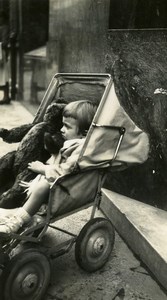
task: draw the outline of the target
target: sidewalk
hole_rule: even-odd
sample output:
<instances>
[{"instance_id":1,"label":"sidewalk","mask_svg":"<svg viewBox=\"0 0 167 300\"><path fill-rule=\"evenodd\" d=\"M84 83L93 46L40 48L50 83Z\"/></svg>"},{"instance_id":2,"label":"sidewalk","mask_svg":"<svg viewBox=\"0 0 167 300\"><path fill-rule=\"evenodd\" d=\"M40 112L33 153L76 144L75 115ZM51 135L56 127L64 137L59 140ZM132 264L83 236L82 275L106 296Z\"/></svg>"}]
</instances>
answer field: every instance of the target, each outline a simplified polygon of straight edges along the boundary
<instances>
[{"instance_id":1,"label":"sidewalk","mask_svg":"<svg viewBox=\"0 0 167 300\"><path fill-rule=\"evenodd\" d=\"M167 300L167 296L166 294L153 278L142 262L136 259L136 258L123 241L117 233L114 248L110 259L103 269L93 274L89 274L81 270L76 263L74 255L74 248L67 254L51 261L52 268L51 281L45 300L57 299L62 300L137 300L141 299L146 300ZM4 105L0 106L0 127L11 128L33 121L33 116L18 102L12 101L10 105ZM57 225L67 229L69 228L73 228L75 233L77 233L89 218L90 209L87 209L69 217L59 221ZM45 239L46 246L65 239L65 237L56 233L51 230ZM5 143L0 138L0 154L1 156L11 150L16 149L17 145L9 145Z\"/></svg>"}]
</instances>

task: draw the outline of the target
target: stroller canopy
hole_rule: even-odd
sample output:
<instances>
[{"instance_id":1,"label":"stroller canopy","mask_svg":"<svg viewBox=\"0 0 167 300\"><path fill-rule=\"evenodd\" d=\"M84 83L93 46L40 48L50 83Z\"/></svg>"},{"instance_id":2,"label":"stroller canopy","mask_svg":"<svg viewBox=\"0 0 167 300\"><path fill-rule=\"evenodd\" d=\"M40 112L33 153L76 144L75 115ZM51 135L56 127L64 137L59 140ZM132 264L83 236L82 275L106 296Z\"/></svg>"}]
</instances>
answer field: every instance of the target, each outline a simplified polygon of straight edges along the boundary
<instances>
[{"instance_id":1,"label":"stroller canopy","mask_svg":"<svg viewBox=\"0 0 167 300\"><path fill-rule=\"evenodd\" d=\"M147 134L138 127L135 124L130 118L125 111L121 106L115 92L114 84L110 81L106 88L89 131L79 158L78 163L79 168L82 169L98 166L101 167L107 167L111 164L113 166L129 166L133 164L140 164L144 162L148 158L149 146L149 140ZM115 151L117 147L120 136L121 128L125 128L125 132L118 152L115 158Z\"/></svg>"},{"instance_id":2,"label":"stroller canopy","mask_svg":"<svg viewBox=\"0 0 167 300\"><path fill-rule=\"evenodd\" d=\"M96 102L99 105L95 116L88 133L76 166L80 168L80 169L100 167L106 167L112 164L112 166L128 166L134 164L141 164L147 159L149 150L149 140L147 134L140 129L131 119L120 104L114 89L114 84L110 75L108 74L99 74L65 73L58 73L53 77L35 117L34 123L38 123L42 120L48 105L57 101L61 97L65 99L68 102L85 99ZM115 153L120 137L120 132L121 128L125 128L125 132L118 152L115 158Z\"/></svg>"}]
</instances>

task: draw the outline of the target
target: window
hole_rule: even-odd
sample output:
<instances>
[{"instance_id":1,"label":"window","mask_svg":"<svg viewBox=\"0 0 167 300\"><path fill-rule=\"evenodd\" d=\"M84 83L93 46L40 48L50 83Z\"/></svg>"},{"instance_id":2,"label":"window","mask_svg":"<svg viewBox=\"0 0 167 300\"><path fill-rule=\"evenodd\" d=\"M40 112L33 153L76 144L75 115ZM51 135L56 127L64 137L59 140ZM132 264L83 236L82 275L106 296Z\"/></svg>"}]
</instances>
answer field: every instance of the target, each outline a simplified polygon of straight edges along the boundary
<instances>
[{"instance_id":1,"label":"window","mask_svg":"<svg viewBox=\"0 0 167 300\"><path fill-rule=\"evenodd\" d=\"M110 8L109 29L138 29L159 28L167 28L167 0L110 0Z\"/></svg>"}]
</instances>

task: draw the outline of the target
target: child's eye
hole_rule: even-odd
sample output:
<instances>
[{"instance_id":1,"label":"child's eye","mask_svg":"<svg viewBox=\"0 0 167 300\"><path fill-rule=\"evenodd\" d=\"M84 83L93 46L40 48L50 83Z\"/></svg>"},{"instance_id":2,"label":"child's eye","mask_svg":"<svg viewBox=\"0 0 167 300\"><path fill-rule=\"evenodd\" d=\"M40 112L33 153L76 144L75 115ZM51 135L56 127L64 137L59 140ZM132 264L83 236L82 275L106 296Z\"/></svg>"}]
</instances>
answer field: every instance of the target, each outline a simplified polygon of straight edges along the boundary
<instances>
[{"instance_id":1,"label":"child's eye","mask_svg":"<svg viewBox=\"0 0 167 300\"><path fill-rule=\"evenodd\" d=\"M66 129L70 129L71 127L69 125L65 124L64 127L65 125Z\"/></svg>"}]
</instances>

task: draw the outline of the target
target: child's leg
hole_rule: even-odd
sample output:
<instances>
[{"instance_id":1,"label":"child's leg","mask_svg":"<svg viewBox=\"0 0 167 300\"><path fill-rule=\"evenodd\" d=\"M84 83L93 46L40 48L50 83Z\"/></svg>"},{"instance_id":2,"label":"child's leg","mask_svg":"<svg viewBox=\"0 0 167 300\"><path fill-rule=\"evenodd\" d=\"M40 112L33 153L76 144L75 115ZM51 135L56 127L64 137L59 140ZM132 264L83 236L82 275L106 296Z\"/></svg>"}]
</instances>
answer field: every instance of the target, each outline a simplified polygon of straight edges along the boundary
<instances>
[{"instance_id":1,"label":"child's leg","mask_svg":"<svg viewBox=\"0 0 167 300\"><path fill-rule=\"evenodd\" d=\"M26 202L23 206L23 207L18 208L17 212L13 214L9 214L9 217L4 217L4 219L0 220L0 233L6 233L17 232L20 227L31 219L31 215L32 217L39 209L44 202L48 199L50 186L49 185L47 181L43 176L37 183L32 193Z\"/></svg>"},{"instance_id":2,"label":"child's leg","mask_svg":"<svg viewBox=\"0 0 167 300\"><path fill-rule=\"evenodd\" d=\"M49 193L50 187L47 181L43 176L37 183L34 189L33 190L32 194L30 195L28 199L23 206L23 209L31 216L33 216L40 208L43 203L45 203L49 196Z\"/></svg>"}]
</instances>

